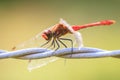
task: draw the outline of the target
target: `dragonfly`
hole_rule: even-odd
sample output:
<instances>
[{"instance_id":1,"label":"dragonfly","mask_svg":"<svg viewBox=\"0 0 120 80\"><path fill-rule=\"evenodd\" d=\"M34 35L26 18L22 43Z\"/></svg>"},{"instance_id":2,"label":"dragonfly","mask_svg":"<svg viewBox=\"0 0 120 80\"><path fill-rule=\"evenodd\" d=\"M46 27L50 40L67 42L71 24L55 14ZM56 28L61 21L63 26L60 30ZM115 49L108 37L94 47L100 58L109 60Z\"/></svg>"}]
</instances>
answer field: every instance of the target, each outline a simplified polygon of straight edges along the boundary
<instances>
[{"instance_id":1,"label":"dragonfly","mask_svg":"<svg viewBox=\"0 0 120 80\"><path fill-rule=\"evenodd\" d=\"M73 40L71 39L65 38L61 38L65 35L69 34L73 34L73 35L75 39L79 49L82 47L83 47L83 43L81 34L77 31L79 30L90 27L99 26L110 25L116 22L113 20L105 20L97 22L87 24L81 25L72 25L72 26L68 24L65 20L61 19L60 19L59 23L58 23L51 27L38 34L34 37L27 41L17 46L13 47L13 50L18 49L30 47L41 47L39 48L44 47L54 49L55 51L59 49L61 46L62 44L65 48L69 47L62 41L67 41L71 42L71 46L73 49ZM58 58L56 57L48 57L50 58L46 58L38 60L33 60L29 62L28 68L31 72L32 69L35 69L46 65L51 62L58 60ZM73 52L72 48L71 51ZM41 44L42 43L44 44Z\"/></svg>"}]
</instances>

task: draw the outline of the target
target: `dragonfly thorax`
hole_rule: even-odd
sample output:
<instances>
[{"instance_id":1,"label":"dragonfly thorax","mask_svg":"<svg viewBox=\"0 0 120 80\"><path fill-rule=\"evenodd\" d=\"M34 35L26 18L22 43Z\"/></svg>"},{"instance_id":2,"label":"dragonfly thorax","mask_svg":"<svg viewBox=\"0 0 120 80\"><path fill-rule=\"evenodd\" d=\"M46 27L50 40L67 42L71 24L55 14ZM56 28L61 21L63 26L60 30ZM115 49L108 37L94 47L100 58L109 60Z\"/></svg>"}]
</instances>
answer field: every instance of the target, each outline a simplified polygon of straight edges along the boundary
<instances>
[{"instance_id":1,"label":"dragonfly thorax","mask_svg":"<svg viewBox=\"0 0 120 80\"><path fill-rule=\"evenodd\" d=\"M53 37L55 39L60 37L68 33L72 33L71 32L66 26L67 25L61 24L57 24L55 25L51 28L47 30L46 30L42 33L42 37L46 40L51 40Z\"/></svg>"}]
</instances>

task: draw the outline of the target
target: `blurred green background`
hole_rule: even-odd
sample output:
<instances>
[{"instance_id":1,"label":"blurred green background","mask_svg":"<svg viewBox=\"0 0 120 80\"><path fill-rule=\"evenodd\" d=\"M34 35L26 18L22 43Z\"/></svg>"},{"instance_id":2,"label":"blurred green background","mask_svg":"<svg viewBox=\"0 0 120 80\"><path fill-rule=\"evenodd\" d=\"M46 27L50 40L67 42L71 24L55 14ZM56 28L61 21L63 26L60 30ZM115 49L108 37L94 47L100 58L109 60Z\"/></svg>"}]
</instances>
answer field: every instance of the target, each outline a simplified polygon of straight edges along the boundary
<instances>
[{"instance_id":1,"label":"blurred green background","mask_svg":"<svg viewBox=\"0 0 120 80\"><path fill-rule=\"evenodd\" d=\"M116 20L116 24L107 27L97 27L89 28L81 30L85 46L94 47L100 48L108 50L113 50L120 49L120 0L7 0L0 0L0 49L7 50L11 50L12 47L21 43L29 39L34 36L38 33L52 25L56 24L59 20L61 18L65 19L67 22L73 25L75 24L79 25L98 21L102 20L111 19ZM66 64L64 66L64 59L59 60L44 67L34 70L30 73L27 69L28 62L27 60L7 59L0 60L0 80L119 80L120 78L120 59L114 58L101 58L97 59L83 59L67 60Z\"/></svg>"}]
</instances>

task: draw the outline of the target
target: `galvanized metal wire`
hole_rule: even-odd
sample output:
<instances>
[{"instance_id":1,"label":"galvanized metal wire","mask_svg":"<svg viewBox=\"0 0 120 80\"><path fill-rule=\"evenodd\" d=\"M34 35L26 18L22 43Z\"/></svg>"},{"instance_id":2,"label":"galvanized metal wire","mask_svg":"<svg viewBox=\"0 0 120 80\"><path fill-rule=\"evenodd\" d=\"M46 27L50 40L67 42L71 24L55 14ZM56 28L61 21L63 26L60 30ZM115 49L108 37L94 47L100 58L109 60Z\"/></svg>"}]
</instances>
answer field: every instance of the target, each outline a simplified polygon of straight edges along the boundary
<instances>
[{"instance_id":1,"label":"galvanized metal wire","mask_svg":"<svg viewBox=\"0 0 120 80\"><path fill-rule=\"evenodd\" d=\"M0 50L0 59L12 58L19 59L28 60L35 59L39 59L46 58L54 56L63 58L74 59L89 58L94 58L109 57L118 57L119 59L120 54L120 50L116 50L110 51L97 48L87 47L82 47L81 49L77 48L73 48L73 52L71 52L71 48L67 48L61 49L56 51L43 48L28 48L14 51L10 51Z\"/></svg>"}]
</instances>

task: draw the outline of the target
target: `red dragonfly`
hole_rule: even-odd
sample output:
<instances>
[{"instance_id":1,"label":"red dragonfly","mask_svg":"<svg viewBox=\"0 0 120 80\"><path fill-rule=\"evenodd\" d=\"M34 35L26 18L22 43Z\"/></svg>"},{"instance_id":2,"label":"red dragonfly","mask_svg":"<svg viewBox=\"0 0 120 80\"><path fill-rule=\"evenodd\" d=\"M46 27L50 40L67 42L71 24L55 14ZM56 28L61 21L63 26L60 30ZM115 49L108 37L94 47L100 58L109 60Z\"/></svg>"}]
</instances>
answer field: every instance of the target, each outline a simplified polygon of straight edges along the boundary
<instances>
[{"instance_id":1,"label":"red dragonfly","mask_svg":"<svg viewBox=\"0 0 120 80\"><path fill-rule=\"evenodd\" d=\"M46 30L42 33L42 37L47 41L46 43L41 46L43 46L50 42L51 41L52 41L52 45L51 43L50 47L53 45L55 48L55 43L56 43L58 47L54 50L56 50L59 49L60 45L59 44L60 42L63 46L67 47L66 44L65 44L60 40L67 40L71 42L72 44L72 48L73 46L73 41L70 39L62 38L60 37L69 33L74 34L74 36L79 47L80 49L83 45L82 42L82 38L80 33L78 32L77 31L84 28L96 26L106 25L110 25L116 22L113 20L106 20L98 22L87 24L79 26L75 25L74 26L70 26L65 20L61 19L60 18L60 22L49 29Z\"/></svg>"},{"instance_id":2,"label":"red dragonfly","mask_svg":"<svg viewBox=\"0 0 120 80\"><path fill-rule=\"evenodd\" d=\"M65 38L60 38L63 36L69 33L74 35L74 36L79 48L81 48L83 46L82 39L80 32L77 31L84 28L86 28L96 26L110 25L116 22L113 20L105 20L98 22L88 24L82 25L78 26L80 25L76 25L70 26L65 20L61 19L60 19L59 23L51 27L50 28L45 30L41 33L37 35L33 38L28 41L13 48L14 49L18 48L19 50L19 48L34 47L46 47L44 46L48 45L47 48L51 48L51 47L56 50L58 50L60 48L60 44L62 44L66 49L67 47L67 45L62 41L65 40L70 41L72 46L71 46L73 49L73 41L71 39ZM32 60L29 65L28 68L30 70L43 66L47 64L56 60L58 59L55 57L49 57L51 58L40 59L40 61L34 61ZM45 44L39 45L41 41L42 44L45 40L47 42L43 43Z\"/></svg>"}]
</instances>

